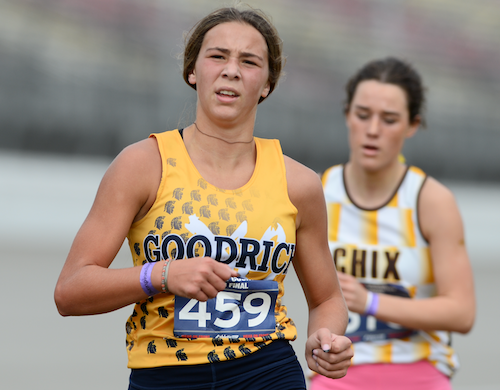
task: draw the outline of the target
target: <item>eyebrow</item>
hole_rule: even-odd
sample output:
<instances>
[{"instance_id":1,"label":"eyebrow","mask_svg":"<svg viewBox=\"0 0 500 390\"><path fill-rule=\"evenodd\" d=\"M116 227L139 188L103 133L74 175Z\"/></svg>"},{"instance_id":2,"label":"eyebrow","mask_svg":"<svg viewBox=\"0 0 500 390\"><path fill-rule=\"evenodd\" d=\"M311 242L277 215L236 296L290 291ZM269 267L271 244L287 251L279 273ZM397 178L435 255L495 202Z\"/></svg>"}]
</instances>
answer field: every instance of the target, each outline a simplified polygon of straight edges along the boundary
<instances>
[{"instance_id":1,"label":"eyebrow","mask_svg":"<svg viewBox=\"0 0 500 390\"><path fill-rule=\"evenodd\" d=\"M398 112L388 111L384 110L383 113L384 114L392 115L396 116L400 116L400 113ZM354 107L357 109L361 109L366 111L370 111L370 109L371 108L360 105L355 105Z\"/></svg>"},{"instance_id":2,"label":"eyebrow","mask_svg":"<svg viewBox=\"0 0 500 390\"><path fill-rule=\"evenodd\" d=\"M247 52L241 52L240 55L240 57L254 57L260 59L262 62L264 59L262 57L253 53ZM211 48L207 48L206 50L207 52L212 50L219 51L226 54L230 54L230 50L228 49L217 47L213 47Z\"/></svg>"}]
</instances>

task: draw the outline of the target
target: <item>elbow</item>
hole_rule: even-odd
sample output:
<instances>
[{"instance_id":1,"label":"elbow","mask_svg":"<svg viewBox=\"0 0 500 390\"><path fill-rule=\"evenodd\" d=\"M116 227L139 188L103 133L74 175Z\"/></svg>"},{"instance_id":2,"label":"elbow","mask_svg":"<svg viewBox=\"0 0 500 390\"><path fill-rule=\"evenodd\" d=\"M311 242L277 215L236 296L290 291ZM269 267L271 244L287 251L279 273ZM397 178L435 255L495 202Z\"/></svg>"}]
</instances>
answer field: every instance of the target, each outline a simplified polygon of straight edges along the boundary
<instances>
[{"instance_id":1,"label":"elbow","mask_svg":"<svg viewBox=\"0 0 500 390\"><path fill-rule=\"evenodd\" d=\"M68 304L68 300L64 291L64 288L62 287L58 284L55 289L54 294L54 300L58 311L60 315L64 317L71 316L72 314L70 308Z\"/></svg>"},{"instance_id":2,"label":"elbow","mask_svg":"<svg viewBox=\"0 0 500 390\"><path fill-rule=\"evenodd\" d=\"M475 320L475 315L473 314L474 315L469 315L468 317L463 319L458 323L457 324L457 329L455 329L455 331L462 334L466 334L470 332L472 330Z\"/></svg>"},{"instance_id":3,"label":"elbow","mask_svg":"<svg viewBox=\"0 0 500 390\"><path fill-rule=\"evenodd\" d=\"M472 329L474 325L476 316L476 305L474 301L472 301L468 307L468 309L465 314L463 319L462 320L462 326L459 332L463 334L465 334L469 333Z\"/></svg>"},{"instance_id":4,"label":"elbow","mask_svg":"<svg viewBox=\"0 0 500 390\"><path fill-rule=\"evenodd\" d=\"M465 304L462 309L461 314L455 319L454 324L452 331L463 334L467 334L472 330L475 320L476 314L474 305L467 306Z\"/></svg>"}]
</instances>

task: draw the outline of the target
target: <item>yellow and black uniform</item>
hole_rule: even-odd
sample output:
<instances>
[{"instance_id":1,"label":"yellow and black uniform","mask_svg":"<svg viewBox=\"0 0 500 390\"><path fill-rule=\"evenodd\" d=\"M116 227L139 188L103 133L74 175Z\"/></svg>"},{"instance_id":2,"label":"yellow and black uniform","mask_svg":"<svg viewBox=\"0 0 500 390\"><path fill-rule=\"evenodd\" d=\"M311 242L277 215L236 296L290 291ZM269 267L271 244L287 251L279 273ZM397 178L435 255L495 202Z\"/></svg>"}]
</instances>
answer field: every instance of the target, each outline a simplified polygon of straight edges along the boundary
<instances>
[{"instance_id":1,"label":"yellow and black uniform","mask_svg":"<svg viewBox=\"0 0 500 390\"><path fill-rule=\"evenodd\" d=\"M419 194L426 178L426 174L416 167L409 167L402 181L389 201L380 208L368 210L357 206L351 199L345 186L344 165L335 165L325 172L322 179L328 211L329 244L337 270L354 276L371 291L401 296L410 299L428 298L436 295L431 257L428 243L421 233L418 222L417 207ZM381 322L374 317L349 312L349 323L346 334L353 341L354 355L352 365L379 363L408 363L427 360L446 376L451 376L458 367L457 357L451 346L450 332L441 331L416 331L403 328L395 324Z\"/></svg>"},{"instance_id":2,"label":"yellow and black uniform","mask_svg":"<svg viewBox=\"0 0 500 390\"><path fill-rule=\"evenodd\" d=\"M128 235L129 244L135 266L171 258L177 261L190 257L209 256L237 270L240 276L229 281L225 290L212 300L204 303L168 294L158 294L136 304L126 324L129 367L135 369L168 366L194 365L235 359L252 353L275 340L295 340L296 329L281 301L284 291L283 282L295 251L296 218L297 210L288 197L284 160L279 141L255 138L257 157L254 172L247 184L236 190L219 189L204 180L190 159L178 130L150 135L157 140L162 161L162 176L155 202L146 216L132 225Z\"/></svg>"}]
</instances>

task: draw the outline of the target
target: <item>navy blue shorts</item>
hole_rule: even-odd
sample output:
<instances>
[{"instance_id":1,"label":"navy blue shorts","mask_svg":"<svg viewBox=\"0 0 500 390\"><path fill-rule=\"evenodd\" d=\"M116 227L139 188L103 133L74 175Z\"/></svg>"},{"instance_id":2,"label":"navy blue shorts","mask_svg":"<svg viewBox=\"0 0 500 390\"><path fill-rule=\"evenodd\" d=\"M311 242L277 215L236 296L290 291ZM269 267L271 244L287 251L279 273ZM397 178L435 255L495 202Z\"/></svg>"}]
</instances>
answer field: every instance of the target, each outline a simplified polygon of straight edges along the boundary
<instances>
[{"instance_id":1,"label":"navy blue shorts","mask_svg":"<svg viewBox=\"0 0 500 390\"><path fill-rule=\"evenodd\" d=\"M306 385L303 372L292 347L287 340L278 340L250 355L233 360L197 365L160 367L156 368L132 369L130 377L129 390L184 390L188 389L197 390L265 390L269 389L306 390Z\"/></svg>"}]
</instances>

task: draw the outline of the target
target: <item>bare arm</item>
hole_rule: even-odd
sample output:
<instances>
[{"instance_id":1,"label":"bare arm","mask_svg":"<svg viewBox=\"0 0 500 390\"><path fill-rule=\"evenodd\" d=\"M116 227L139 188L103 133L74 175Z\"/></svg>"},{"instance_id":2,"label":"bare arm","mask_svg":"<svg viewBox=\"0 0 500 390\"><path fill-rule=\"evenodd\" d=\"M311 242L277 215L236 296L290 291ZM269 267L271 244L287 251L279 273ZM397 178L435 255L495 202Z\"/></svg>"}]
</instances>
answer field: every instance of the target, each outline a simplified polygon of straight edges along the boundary
<instances>
[{"instance_id":1,"label":"bare arm","mask_svg":"<svg viewBox=\"0 0 500 390\"><path fill-rule=\"evenodd\" d=\"M59 312L63 315L95 314L112 311L147 297L139 283L140 267L121 269L108 269L120 248L133 221L145 214L154 201L161 175L161 162L155 140L149 139L132 145L123 150L112 163L101 181L94 203L87 217L76 236L65 263L56 286L55 299Z\"/></svg>"},{"instance_id":2,"label":"bare arm","mask_svg":"<svg viewBox=\"0 0 500 390\"><path fill-rule=\"evenodd\" d=\"M305 294L309 309L308 338L306 345L306 359L310 368L326 376L337 378L344 376L352 358L351 341L343 336L348 321L346 305L339 284L327 241L327 226L326 207L321 183L317 174L293 160L286 158L286 164L289 195L292 203L298 208L297 225L296 251L293 261L294 267Z\"/></svg>"},{"instance_id":3,"label":"bare arm","mask_svg":"<svg viewBox=\"0 0 500 390\"><path fill-rule=\"evenodd\" d=\"M445 187L434 179L429 178L422 189L419 202L419 216L422 233L429 242L436 288L436 296L431 298L410 300L382 294L380 296L380 304L376 317L381 320L393 322L409 328L427 330L443 330L467 333L473 326L475 315L475 297L472 272L464 241L463 225L457 205L452 193ZM350 310L360 313L364 312L364 305L366 301L366 290L349 275L338 275Z\"/></svg>"},{"instance_id":4,"label":"bare arm","mask_svg":"<svg viewBox=\"0 0 500 390\"><path fill-rule=\"evenodd\" d=\"M113 162L104 176L90 212L76 236L57 283L54 296L56 304L61 315L83 315L109 312L147 298L140 284L141 267L132 267L120 269L108 269L118 252L133 222L142 218L154 203L161 178L161 160L156 141L151 138L127 147ZM225 288L225 282L229 277L238 275L226 265L207 258L187 259L171 263L168 280L169 290L176 294L205 301L215 296L217 292ZM151 277L152 283L157 290L161 290L161 274L162 262L155 264Z\"/></svg>"}]
</instances>

